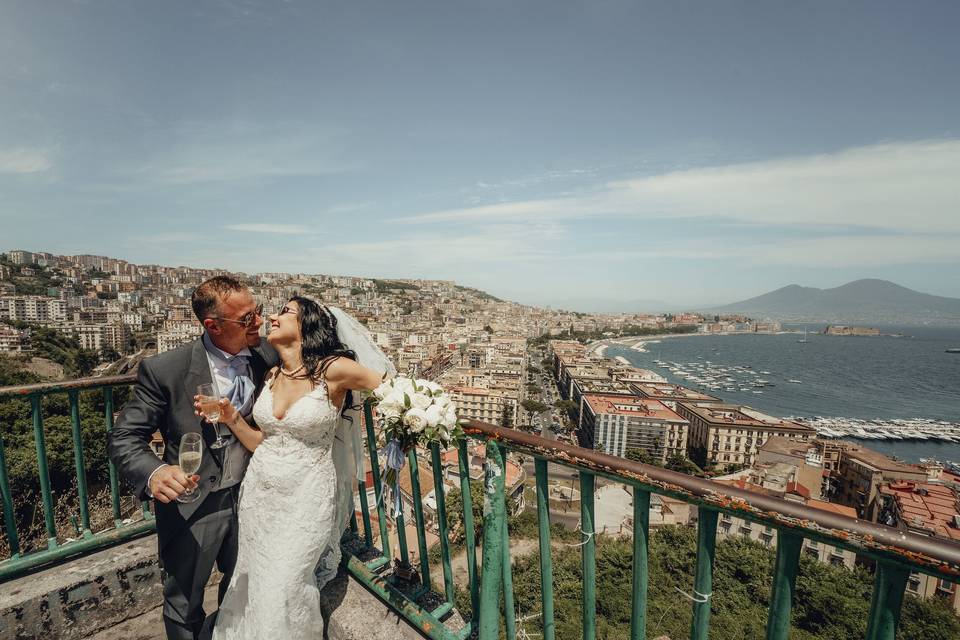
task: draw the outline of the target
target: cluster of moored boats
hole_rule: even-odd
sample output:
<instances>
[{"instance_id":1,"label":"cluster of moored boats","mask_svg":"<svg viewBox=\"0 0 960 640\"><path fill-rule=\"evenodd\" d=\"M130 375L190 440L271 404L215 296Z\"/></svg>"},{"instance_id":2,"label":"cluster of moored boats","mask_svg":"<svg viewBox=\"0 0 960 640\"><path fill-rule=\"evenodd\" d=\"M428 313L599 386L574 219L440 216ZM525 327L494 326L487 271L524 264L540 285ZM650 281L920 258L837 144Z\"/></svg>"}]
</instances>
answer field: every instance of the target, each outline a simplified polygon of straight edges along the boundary
<instances>
[{"instance_id":1,"label":"cluster of moored boats","mask_svg":"<svg viewBox=\"0 0 960 640\"><path fill-rule=\"evenodd\" d=\"M685 363L671 362L658 359L653 362L660 368L667 369L675 376L692 383L691 385L702 390L751 393L760 394L767 388L776 386L774 382L764 377L772 374L768 371L756 371L749 365L722 365L706 360L701 360ZM789 379L789 383L800 384L801 380Z\"/></svg>"},{"instance_id":2,"label":"cluster of moored boats","mask_svg":"<svg viewBox=\"0 0 960 640\"><path fill-rule=\"evenodd\" d=\"M960 442L960 423L921 418L905 419L877 419L873 420L839 417L812 416L787 418L807 425L815 429L821 438L843 438L848 437L878 440L922 440ZM722 365L703 359L682 363L658 359L653 362L660 368L668 370L673 376L687 381L690 387L698 388L703 391L752 393L761 394L767 388L777 386L767 376L772 376L771 371L756 371L749 365ZM786 383L803 384L799 379L786 379Z\"/></svg>"},{"instance_id":3,"label":"cluster of moored boats","mask_svg":"<svg viewBox=\"0 0 960 640\"><path fill-rule=\"evenodd\" d=\"M936 440L954 442L960 442L960 424L924 418L902 419L879 419L871 420L850 418L813 416L815 417L792 417L788 418L816 429L819 437L830 438L852 437L862 439L887 440Z\"/></svg>"}]
</instances>

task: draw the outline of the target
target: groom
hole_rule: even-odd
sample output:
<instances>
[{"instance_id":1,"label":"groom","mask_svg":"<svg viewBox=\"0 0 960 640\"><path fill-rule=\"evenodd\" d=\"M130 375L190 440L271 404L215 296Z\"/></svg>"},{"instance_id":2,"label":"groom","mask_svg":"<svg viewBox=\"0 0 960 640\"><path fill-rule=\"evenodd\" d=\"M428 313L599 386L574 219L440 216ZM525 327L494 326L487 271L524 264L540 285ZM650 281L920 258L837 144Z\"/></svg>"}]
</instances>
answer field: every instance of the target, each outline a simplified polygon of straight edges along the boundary
<instances>
[{"instance_id":1,"label":"groom","mask_svg":"<svg viewBox=\"0 0 960 640\"><path fill-rule=\"evenodd\" d=\"M248 288L229 276L217 276L202 283L192 294L192 308L205 329L202 337L174 350L145 360L140 365L134 392L109 435L109 456L125 478L132 482L141 499L154 498L160 561L165 574L163 618L169 640L196 640L204 626L203 594L214 564L225 574L218 590L221 601L237 559L237 508L239 488L250 454L234 437L226 427L219 426L227 446L212 450L209 445L216 439L214 429L194 413L194 397L200 384L215 382L220 392L245 416L249 416L267 371L280 361L274 349L259 336L262 308L257 306ZM205 442L201 466L195 476L187 477L178 465L179 444L184 433L201 433ZM153 432L160 431L165 443L164 460L157 459L149 446ZM193 486L200 492L199 500L183 504L175 498Z\"/></svg>"}]
</instances>

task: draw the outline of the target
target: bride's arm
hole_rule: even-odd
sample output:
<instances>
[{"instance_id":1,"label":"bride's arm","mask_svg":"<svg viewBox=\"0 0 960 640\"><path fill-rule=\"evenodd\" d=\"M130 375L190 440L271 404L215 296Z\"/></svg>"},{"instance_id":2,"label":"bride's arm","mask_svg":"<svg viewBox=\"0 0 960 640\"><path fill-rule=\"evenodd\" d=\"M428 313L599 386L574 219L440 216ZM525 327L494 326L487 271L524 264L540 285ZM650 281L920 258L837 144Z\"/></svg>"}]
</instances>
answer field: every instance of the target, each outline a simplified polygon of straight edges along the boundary
<instances>
[{"instance_id":1,"label":"bride's arm","mask_svg":"<svg viewBox=\"0 0 960 640\"><path fill-rule=\"evenodd\" d=\"M340 357L329 364L325 376L331 395L339 396L344 390L351 390L355 391L376 389L381 383L384 375L366 367L346 357Z\"/></svg>"},{"instance_id":2,"label":"bride's arm","mask_svg":"<svg viewBox=\"0 0 960 640\"><path fill-rule=\"evenodd\" d=\"M240 443L252 453L264 439L264 434L258 427L250 425L239 413L226 398L221 399L221 421L228 426Z\"/></svg>"}]
</instances>

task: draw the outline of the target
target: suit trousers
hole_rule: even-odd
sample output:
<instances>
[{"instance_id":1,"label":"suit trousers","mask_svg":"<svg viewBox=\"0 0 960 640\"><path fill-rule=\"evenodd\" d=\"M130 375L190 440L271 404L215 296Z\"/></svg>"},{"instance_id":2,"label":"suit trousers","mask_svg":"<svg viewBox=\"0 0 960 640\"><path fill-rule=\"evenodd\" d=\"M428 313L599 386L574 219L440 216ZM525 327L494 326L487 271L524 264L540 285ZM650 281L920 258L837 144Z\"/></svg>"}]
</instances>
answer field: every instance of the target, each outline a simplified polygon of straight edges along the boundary
<instances>
[{"instance_id":1,"label":"suit trousers","mask_svg":"<svg viewBox=\"0 0 960 640\"><path fill-rule=\"evenodd\" d=\"M235 486L210 493L188 521L186 527L168 541L160 551L160 563L164 572L163 586L164 594L163 618L168 640L197 640L208 635L214 620L210 620L204 625L206 617L203 607L204 591L215 563L223 575L218 592L218 604L222 601L236 564L238 548L238 532L237 511L240 486Z\"/></svg>"}]
</instances>

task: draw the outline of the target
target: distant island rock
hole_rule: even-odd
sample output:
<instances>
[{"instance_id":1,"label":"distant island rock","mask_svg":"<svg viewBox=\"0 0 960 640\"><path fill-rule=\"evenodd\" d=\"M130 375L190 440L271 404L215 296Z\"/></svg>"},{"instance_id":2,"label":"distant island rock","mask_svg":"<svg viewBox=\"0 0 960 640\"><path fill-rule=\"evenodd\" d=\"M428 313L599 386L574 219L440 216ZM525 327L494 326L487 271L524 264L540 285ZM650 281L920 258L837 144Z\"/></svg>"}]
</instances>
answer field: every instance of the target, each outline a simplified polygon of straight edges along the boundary
<instances>
[{"instance_id":1,"label":"distant island rock","mask_svg":"<svg viewBox=\"0 0 960 640\"><path fill-rule=\"evenodd\" d=\"M960 325L960 299L925 294L881 279L861 279L833 288L823 289L792 284L759 296L727 305L705 310L711 313L736 313L758 318L769 318L790 322L824 322L840 324L923 325L954 326Z\"/></svg>"}]
</instances>

